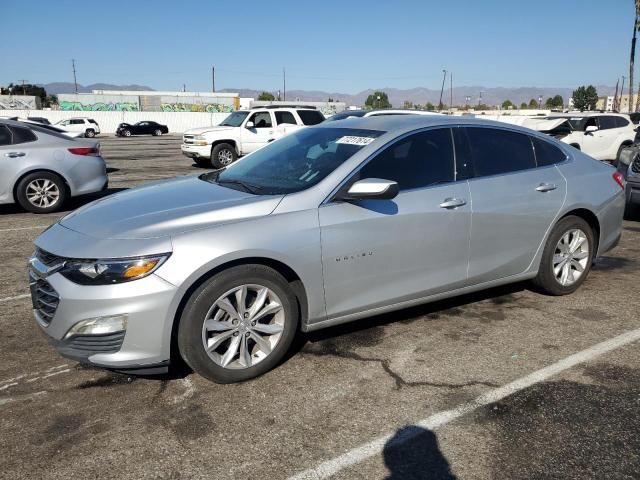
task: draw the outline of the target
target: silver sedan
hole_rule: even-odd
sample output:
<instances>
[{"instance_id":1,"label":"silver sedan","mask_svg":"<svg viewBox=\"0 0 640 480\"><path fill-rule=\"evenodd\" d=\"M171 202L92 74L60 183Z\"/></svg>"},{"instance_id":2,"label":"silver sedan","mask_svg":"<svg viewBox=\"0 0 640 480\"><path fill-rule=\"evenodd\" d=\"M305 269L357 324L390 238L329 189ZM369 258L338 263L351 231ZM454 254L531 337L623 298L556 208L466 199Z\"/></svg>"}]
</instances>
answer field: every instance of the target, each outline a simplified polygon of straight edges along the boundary
<instances>
[{"instance_id":1,"label":"silver sedan","mask_svg":"<svg viewBox=\"0 0 640 480\"><path fill-rule=\"evenodd\" d=\"M148 373L167 369L171 360L182 359L202 376L217 382L240 382L264 373L280 362L298 334L426 302L526 279L547 295L572 294L586 279L594 258L614 247L620 238L625 199L623 178L615 169L547 136L520 127L470 119L439 116L388 116L342 120L306 128L268 145L223 170L171 180L117 194L83 207L65 217L35 240L37 249L29 264L35 319L63 356L106 368Z\"/></svg>"},{"instance_id":2,"label":"silver sedan","mask_svg":"<svg viewBox=\"0 0 640 480\"><path fill-rule=\"evenodd\" d=\"M60 210L69 197L97 192L107 188L106 164L100 154L99 142L88 140L75 140L57 132L46 126L39 126L29 123L6 120L0 120L0 204L18 203L26 210L37 213L47 213Z\"/></svg>"}]
</instances>

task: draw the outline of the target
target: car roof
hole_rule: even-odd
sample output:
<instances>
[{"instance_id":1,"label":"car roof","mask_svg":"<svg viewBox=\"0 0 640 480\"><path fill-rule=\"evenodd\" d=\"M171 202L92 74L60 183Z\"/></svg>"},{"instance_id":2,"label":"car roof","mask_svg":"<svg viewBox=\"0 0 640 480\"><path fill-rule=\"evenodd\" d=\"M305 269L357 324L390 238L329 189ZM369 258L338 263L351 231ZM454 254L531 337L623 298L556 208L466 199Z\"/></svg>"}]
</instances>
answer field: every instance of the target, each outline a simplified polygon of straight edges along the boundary
<instances>
[{"instance_id":1,"label":"car roof","mask_svg":"<svg viewBox=\"0 0 640 480\"><path fill-rule=\"evenodd\" d=\"M464 116L436 115L377 115L379 116L361 117L352 117L341 120L339 124L332 122L324 122L308 128L347 128L384 131L400 134L423 128L442 126L465 125L493 127L503 129L517 130L530 134L535 132L529 129L515 125L507 123Z\"/></svg>"},{"instance_id":2,"label":"car roof","mask_svg":"<svg viewBox=\"0 0 640 480\"><path fill-rule=\"evenodd\" d=\"M630 115L614 112L570 112L566 113L557 113L559 114L552 113L548 115L548 117L575 118L579 117L606 116L615 116L622 117L628 119Z\"/></svg>"}]
</instances>

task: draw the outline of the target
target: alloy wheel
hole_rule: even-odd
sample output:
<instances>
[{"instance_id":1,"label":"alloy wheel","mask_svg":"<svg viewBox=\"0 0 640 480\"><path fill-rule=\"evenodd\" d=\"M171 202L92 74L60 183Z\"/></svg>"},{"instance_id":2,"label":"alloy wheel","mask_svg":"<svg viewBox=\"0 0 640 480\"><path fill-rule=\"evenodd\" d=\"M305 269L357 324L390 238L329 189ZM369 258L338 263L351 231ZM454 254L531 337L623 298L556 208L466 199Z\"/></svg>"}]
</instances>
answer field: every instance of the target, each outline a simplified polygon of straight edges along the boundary
<instances>
[{"instance_id":1,"label":"alloy wheel","mask_svg":"<svg viewBox=\"0 0 640 480\"><path fill-rule=\"evenodd\" d=\"M590 260L589 243L587 236L581 229L571 229L564 234L557 243L552 260L553 273L558 283L564 286L570 286L577 282L584 273Z\"/></svg>"},{"instance_id":2,"label":"alloy wheel","mask_svg":"<svg viewBox=\"0 0 640 480\"><path fill-rule=\"evenodd\" d=\"M226 166L232 163L233 159L233 155L231 151L227 149L223 149L218 152L218 159L221 164Z\"/></svg>"},{"instance_id":3,"label":"alloy wheel","mask_svg":"<svg viewBox=\"0 0 640 480\"><path fill-rule=\"evenodd\" d=\"M35 179L28 184L26 190L26 196L29 202L33 205L40 208L47 208L55 204L60 199L60 192L58 187L55 183L48 179Z\"/></svg>"},{"instance_id":4,"label":"alloy wheel","mask_svg":"<svg viewBox=\"0 0 640 480\"><path fill-rule=\"evenodd\" d=\"M221 295L213 304L205 316L202 331L202 342L208 356L219 366L230 369L241 369L251 367L264 360L274 349L282 336L286 319L282 302L272 290L264 286L255 284L246 284L234 288Z\"/></svg>"}]
</instances>

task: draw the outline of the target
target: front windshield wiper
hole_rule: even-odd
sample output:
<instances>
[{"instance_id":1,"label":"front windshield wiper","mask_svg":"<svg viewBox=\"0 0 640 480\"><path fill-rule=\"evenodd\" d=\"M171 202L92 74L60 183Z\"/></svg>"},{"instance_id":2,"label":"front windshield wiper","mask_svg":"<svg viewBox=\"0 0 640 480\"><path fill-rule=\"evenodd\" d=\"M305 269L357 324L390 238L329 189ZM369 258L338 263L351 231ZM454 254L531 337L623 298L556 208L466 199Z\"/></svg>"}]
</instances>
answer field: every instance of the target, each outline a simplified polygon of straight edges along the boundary
<instances>
[{"instance_id":1,"label":"front windshield wiper","mask_svg":"<svg viewBox=\"0 0 640 480\"><path fill-rule=\"evenodd\" d=\"M221 185L228 184L237 185L239 186L249 193L256 195L260 194L261 187L239 180L235 179L220 179L218 176L215 180L215 182Z\"/></svg>"}]
</instances>

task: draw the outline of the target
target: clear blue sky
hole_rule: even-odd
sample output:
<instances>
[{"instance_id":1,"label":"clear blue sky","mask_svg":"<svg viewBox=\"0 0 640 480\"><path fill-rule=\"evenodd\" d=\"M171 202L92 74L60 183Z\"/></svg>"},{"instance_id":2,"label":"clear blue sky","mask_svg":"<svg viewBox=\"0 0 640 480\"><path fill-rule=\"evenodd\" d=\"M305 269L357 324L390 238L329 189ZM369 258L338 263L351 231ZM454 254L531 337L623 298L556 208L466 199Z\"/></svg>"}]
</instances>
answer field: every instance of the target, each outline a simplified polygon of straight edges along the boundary
<instances>
[{"instance_id":1,"label":"clear blue sky","mask_svg":"<svg viewBox=\"0 0 640 480\"><path fill-rule=\"evenodd\" d=\"M33 83L72 81L71 59L76 58L79 83L144 84L156 89L178 90L184 82L189 90L208 90L211 86L211 64L216 66L216 88L279 89L283 65L287 70L287 88L352 93L371 87L411 88L417 86L439 88L443 67L452 71L455 85L569 87L585 83L615 85L616 77L628 74L629 45L633 26L633 0L427 0L383 2L342 0L306 1L162 1L65 1L25 0L1 2L3 39L0 43L0 85L25 79Z\"/></svg>"}]
</instances>

